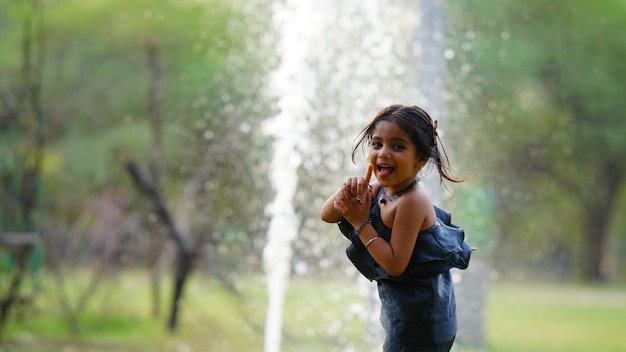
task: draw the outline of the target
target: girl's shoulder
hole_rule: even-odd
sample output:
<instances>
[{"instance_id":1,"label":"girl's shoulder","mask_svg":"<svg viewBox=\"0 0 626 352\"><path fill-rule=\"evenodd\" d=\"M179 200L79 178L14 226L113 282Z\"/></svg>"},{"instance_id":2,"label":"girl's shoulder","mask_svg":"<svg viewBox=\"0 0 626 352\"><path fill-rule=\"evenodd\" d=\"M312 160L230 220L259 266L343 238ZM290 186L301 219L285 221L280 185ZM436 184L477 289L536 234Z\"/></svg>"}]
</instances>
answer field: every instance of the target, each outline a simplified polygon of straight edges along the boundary
<instances>
[{"instance_id":1,"label":"girl's shoulder","mask_svg":"<svg viewBox=\"0 0 626 352\"><path fill-rule=\"evenodd\" d=\"M431 198L424 189L420 187L417 187L402 203L398 204L397 212L410 213L416 219L421 221L420 231L428 229L432 227L436 221L436 215Z\"/></svg>"},{"instance_id":2,"label":"girl's shoulder","mask_svg":"<svg viewBox=\"0 0 626 352\"><path fill-rule=\"evenodd\" d=\"M411 192L410 191L407 198L406 196L406 205L414 208L425 209L429 209L433 207L432 201L427 193L424 188L420 186L416 186Z\"/></svg>"}]
</instances>

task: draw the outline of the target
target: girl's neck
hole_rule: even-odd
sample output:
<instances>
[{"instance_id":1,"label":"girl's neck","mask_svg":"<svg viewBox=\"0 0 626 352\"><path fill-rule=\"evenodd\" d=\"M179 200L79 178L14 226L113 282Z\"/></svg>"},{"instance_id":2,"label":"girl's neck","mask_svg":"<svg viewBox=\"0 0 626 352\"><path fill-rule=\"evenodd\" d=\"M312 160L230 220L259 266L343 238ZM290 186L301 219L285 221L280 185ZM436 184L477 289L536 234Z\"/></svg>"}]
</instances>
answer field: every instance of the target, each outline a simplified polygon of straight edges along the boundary
<instances>
[{"instance_id":1,"label":"girl's neck","mask_svg":"<svg viewBox=\"0 0 626 352\"><path fill-rule=\"evenodd\" d=\"M401 192L406 192L405 188L409 188L410 190L417 182L416 178L412 178L402 182L396 185L391 186L383 187L384 191L387 195L390 195Z\"/></svg>"},{"instance_id":2,"label":"girl's neck","mask_svg":"<svg viewBox=\"0 0 626 352\"><path fill-rule=\"evenodd\" d=\"M399 191L392 193L390 192L391 187L383 187L384 195L381 197L379 202L382 204L385 204L394 200L413 189L417 185L417 180L414 179L409 181L409 183L404 185L402 188L396 187L392 187Z\"/></svg>"}]
</instances>

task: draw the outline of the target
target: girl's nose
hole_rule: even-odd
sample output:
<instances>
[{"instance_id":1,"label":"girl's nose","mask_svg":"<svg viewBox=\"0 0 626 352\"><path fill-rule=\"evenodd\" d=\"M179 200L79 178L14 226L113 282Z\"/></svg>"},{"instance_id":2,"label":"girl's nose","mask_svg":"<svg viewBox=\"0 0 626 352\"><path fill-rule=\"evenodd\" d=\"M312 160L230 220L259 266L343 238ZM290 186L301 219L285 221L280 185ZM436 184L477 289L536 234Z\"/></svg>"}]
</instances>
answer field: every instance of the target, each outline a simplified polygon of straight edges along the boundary
<instances>
[{"instance_id":1,"label":"girl's nose","mask_svg":"<svg viewBox=\"0 0 626 352\"><path fill-rule=\"evenodd\" d=\"M386 148L384 147L379 150L378 157L382 159L386 159L389 158L389 150Z\"/></svg>"}]
</instances>

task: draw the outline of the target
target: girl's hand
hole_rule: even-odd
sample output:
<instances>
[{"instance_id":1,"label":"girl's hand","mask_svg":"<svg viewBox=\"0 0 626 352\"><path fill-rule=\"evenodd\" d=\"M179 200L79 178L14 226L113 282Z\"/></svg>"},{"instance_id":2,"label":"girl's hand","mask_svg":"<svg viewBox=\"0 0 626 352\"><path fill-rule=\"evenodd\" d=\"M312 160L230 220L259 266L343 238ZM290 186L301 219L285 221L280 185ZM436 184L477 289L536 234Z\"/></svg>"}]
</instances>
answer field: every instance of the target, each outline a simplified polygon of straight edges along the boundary
<instances>
[{"instance_id":1,"label":"girl's hand","mask_svg":"<svg viewBox=\"0 0 626 352\"><path fill-rule=\"evenodd\" d=\"M372 199L370 181L374 166L370 165L365 177L350 177L336 195L333 204L336 211L344 218L354 226L358 226L369 218L369 213Z\"/></svg>"},{"instance_id":2,"label":"girl's hand","mask_svg":"<svg viewBox=\"0 0 626 352\"><path fill-rule=\"evenodd\" d=\"M356 176L348 178L343 187L348 190L353 197L361 199L361 196L367 191L369 191L371 186L369 184L373 170L373 167L370 163L365 177Z\"/></svg>"}]
</instances>

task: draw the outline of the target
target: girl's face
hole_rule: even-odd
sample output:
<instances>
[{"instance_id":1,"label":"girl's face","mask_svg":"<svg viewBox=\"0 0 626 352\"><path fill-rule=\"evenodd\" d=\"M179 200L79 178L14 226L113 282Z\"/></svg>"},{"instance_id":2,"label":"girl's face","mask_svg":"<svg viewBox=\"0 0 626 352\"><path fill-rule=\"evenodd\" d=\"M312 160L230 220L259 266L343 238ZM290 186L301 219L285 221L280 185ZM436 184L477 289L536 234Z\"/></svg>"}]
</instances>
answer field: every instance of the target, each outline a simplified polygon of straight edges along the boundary
<instances>
[{"instance_id":1,"label":"girl's face","mask_svg":"<svg viewBox=\"0 0 626 352\"><path fill-rule=\"evenodd\" d=\"M412 182L415 178L419 170L424 166L425 162L418 157L416 147L412 142L410 136L394 122L382 120L376 123L372 136L369 152L369 161L374 167L374 173L378 181L381 186L391 188L390 192L397 192Z\"/></svg>"}]
</instances>

